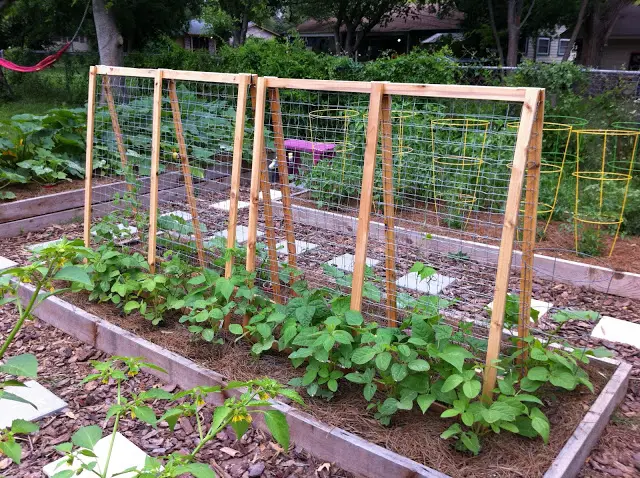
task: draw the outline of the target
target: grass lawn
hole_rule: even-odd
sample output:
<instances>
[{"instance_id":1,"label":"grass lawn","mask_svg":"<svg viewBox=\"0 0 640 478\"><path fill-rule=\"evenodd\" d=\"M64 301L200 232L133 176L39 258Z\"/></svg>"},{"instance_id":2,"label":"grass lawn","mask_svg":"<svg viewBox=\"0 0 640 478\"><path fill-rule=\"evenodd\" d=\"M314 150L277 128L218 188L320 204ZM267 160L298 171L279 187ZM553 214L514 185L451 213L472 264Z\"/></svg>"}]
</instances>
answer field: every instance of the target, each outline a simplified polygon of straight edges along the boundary
<instances>
[{"instance_id":1,"label":"grass lawn","mask_svg":"<svg viewBox=\"0 0 640 478\"><path fill-rule=\"evenodd\" d=\"M23 98L19 99L0 103L0 121L9 120L12 116L25 113L38 114L43 114L47 111L54 108L64 106L58 102L41 99L26 99Z\"/></svg>"}]
</instances>

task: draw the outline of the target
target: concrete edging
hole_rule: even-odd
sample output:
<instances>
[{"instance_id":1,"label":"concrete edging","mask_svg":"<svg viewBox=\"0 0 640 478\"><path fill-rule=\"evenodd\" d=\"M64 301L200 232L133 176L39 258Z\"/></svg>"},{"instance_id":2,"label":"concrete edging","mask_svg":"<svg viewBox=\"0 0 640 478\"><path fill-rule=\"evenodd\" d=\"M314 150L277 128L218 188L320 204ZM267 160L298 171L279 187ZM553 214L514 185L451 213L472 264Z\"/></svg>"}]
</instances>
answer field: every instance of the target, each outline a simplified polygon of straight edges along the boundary
<instances>
[{"instance_id":1,"label":"concrete edging","mask_svg":"<svg viewBox=\"0 0 640 478\"><path fill-rule=\"evenodd\" d=\"M95 316L57 297L50 297L39 305L34 314L39 319L100 350L113 355L141 356L166 370L168 375L150 370L155 375L181 387L188 388L200 385L218 385L226 383L225 377L218 373L200 366L194 362ZM371 478L406 477L443 478L449 476L367 441L344 430L330 426L317 420L308 414L279 401L273 401L273 407L283 412L288 420L292 441L321 459L332 462L347 471ZM545 474L545 478L573 477L577 475L590 451L597 441L612 412L625 395L632 366L623 362L605 360L601 365L615 368L614 374ZM34 290L32 286L21 284L19 290L22 300L28 300ZM257 421L257 426L263 428L264 424Z\"/></svg>"}]
</instances>

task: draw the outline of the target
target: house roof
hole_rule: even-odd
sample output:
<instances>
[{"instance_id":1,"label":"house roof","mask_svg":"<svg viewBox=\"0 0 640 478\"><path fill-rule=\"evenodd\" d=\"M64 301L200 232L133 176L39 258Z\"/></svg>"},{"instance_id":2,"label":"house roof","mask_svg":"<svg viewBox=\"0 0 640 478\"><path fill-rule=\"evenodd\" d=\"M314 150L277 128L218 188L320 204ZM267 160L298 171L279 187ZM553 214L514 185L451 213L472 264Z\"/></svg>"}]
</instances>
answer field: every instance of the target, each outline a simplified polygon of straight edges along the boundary
<instances>
[{"instance_id":1,"label":"house roof","mask_svg":"<svg viewBox=\"0 0 640 478\"><path fill-rule=\"evenodd\" d=\"M414 9L407 17L397 15L384 25L377 25L372 29L372 33L398 33L423 30L442 31L460 30L460 23L463 18L463 14L459 12L453 12L449 15L443 17L439 17L433 8L424 8L422 9ZM335 18L324 20L320 20L310 19L304 22L297 27L298 33L302 36L327 35L332 35Z\"/></svg>"},{"instance_id":2,"label":"house roof","mask_svg":"<svg viewBox=\"0 0 640 478\"><path fill-rule=\"evenodd\" d=\"M633 5L629 5L622 10L619 17L614 26L610 38L629 38L640 37L640 6Z\"/></svg>"},{"instance_id":3,"label":"house roof","mask_svg":"<svg viewBox=\"0 0 640 478\"><path fill-rule=\"evenodd\" d=\"M201 20L195 19L189 20L189 26L187 32L188 35L197 36L209 36L209 25L205 22ZM251 28L257 28L264 31L269 33L275 36L279 36L278 34L259 25L254 22L249 22L248 27Z\"/></svg>"}]
</instances>

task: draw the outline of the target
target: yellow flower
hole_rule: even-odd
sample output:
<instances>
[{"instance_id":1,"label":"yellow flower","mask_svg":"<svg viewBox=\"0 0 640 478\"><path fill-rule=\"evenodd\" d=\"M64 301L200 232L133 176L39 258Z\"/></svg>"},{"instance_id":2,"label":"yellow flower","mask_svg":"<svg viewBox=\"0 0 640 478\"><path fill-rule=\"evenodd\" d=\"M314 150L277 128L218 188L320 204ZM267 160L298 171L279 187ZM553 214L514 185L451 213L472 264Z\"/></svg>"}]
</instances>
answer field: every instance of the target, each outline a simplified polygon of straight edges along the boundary
<instances>
[{"instance_id":1,"label":"yellow flower","mask_svg":"<svg viewBox=\"0 0 640 478\"><path fill-rule=\"evenodd\" d=\"M205 403L205 401L200 397L199 396L196 400L196 405L199 406L203 406Z\"/></svg>"},{"instance_id":2,"label":"yellow flower","mask_svg":"<svg viewBox=\"0 0 640 478\"><path fill-rule=\"evenodd\" d=\"M108 379L106 378L105 377L102 381L103 384L107 384L108 383Z\"/></svg>"},{"instance_id":3,"label":"yellow flower","mask_svg":"<svg viewBox=\"0 0 640 478\"><path fill-rule=\"evenodd\" d=\"M55 290L55 289L52 285L49 289L50 292L54 292Z\"/></svg>"},{"instance_id":4,"label":"yellow flower","mask_svg":"<svg viewBox=\"0 0 640 478\"><path fill-rule=\"evenodd\" d=\"M262 400L267 400L271 398L269 394L265 392L263 392L259 394L259 398Z\"/></svg>"},{"instance_id":5,"label":"yellow flower","mask_svg":"<svg viewBox=\"0 0 640 478\"><path fill-rule=\"evenodd\" d=\"M136 414L135 414L134 410L131 410L130 415L131 413L131 418L134 419L136 418Z\"/></svg>"},{"instance_id":6,"label":"yellow flower","mask_svg":"<svg viewBox=\"0 0 640 478\"><path fill-rule=\"evenodd\" d=\"M139 371L129 370L127 374L129 377L133 377L137 375Z\"/></svg>"},{"instance_id":7,"label":"yellow flower","mask_svg":"<svg viewBox=\"0 0 640 478\"><path fill-rule=\"evenodd\" d=\"M252 418L250 415L241 413L242 414L235 415L233 416L232 421L233 422L243 422L245 421L251 424Z\"/></svg>"}]
</instances>

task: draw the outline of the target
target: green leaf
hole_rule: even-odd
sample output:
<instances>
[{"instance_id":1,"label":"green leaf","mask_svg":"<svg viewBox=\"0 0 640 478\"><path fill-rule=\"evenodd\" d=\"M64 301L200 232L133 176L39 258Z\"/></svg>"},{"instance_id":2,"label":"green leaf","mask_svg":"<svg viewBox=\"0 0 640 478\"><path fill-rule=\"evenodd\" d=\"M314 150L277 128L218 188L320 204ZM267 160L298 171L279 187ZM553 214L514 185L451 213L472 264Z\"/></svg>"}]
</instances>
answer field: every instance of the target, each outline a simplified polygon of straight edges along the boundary
<instances>
[{"instance_id":1,"label":"green leaf","mask_svg":"<svg viewBox=\"0 0 640 478\"><path fill-rule=\"evenodd\" d=\"M482 385L480 381L473 379L475 380L467 381L463 384L463 393L467 398L472 399L479 395Z\"/></svg>"},{"instance_id":2,"label":"green leaf","mask_svg":"<svg viewBox=\"0 0 640 478\"><path fill-rule=\"evenodd\" d=\"M373 359L376 354L376 352L373 348L368 346L364 346L357 349L353 352L351 359L353 363L361 365L366 363Z\"/></svg>"},{"instance_id":3,"label":"green leaf","mask_svg":"<svg viewBox=\"0 0 640 478\"><path fill-rule=\"evenodd\" d=\"M137 309L140 307L140 303L136 301L132 300L130 300L124 305L123 310L125 314L128 314Z\"/></svg>"},{"instance_id":4,"label":"green leaf","mask_svg":"<svg viewBox=\"0 0 640 478\"><path fill-rule=\"evenodd\" d=\"M15 463L19 465L21 461L21 451L22 451L21 447L17 442L13 441L6 442L0 442L0 452L5 455Z\"/></svg>"},{"instance_id":5,"label":"green leaf","mask_svg":"<svg viewBox=\"0 0 640 478\"><path fill-rule=\"evenodd\" d=\"M212 421L211 429L215 430L219 430L223 425L230 414L232 410L228 407L223 405L215 408Z\"/></svg>"},{"instance_id":6,"label":"green leaf","mask_svg":"<svg viewBox=\"0 0 640 478\"><path fill-rule=\"evenodd\" d=\"M230 324L229 327L229 332L230 332L235 335L243 335L244 331L243 327L239 324Z\"/></svg>"},{"instance_id":7,"label":"green leaf","mask_svg":"<svg viewBox=\"0 0 640 478\"><path fill-rule=\"evenodd\" d=\"M19 419L14 419L11 424L11 431L16 434L27 434L35 432L39 430L39 425L25 420Z\"/></svg>"},{"instance_id":8,"label":"green leaf","mask_svg":"<svg viewBox=\"0 0 640 478\"><path fill-rule=\"evenodd\" d=\"M277 410L268 410L264 412L265 422L274 439L282 446L285 451L289 449L289 443L290 439L289 434L289 427L284 414Z\"/></svg>"},{"instance_id":9,"label":"green leaf","mask_svg":"<svg viewBox=\"0 0 640 478\"><path fill-rule=\"evenodd\" d=\"M391 375L393 379L395 382L399 382L403 380L408 374L408 370L406 365L404 364L394 363L391 367Z\"/></svg>"},{"instance_id":10,"label":"green leaf","mask_svg":"<svg viewBox=\"0 0 640 478\"><path fill-rule=\"evenodd\" d=\"M32 378L36 377L38 364L35 356L31 354L20 354L22 355L13 356L6 360L4 364L0 365L0 372L12 375Z\"/></svg>"},{"instance_id":11,"label":"green leaf","mask_svg":"<svg viewBox=\"0 0 640 478\"><path fill-rule=\"evenodd\" d=\"M364 321L363 317L361 313L356 311L349 310L345 312L345 319L347 323L348 324L352 326L360 326L363 322Z\"/></svg>"},{"instance_id":12,"label":"green leaf","mask_svg":"<svg viewBox=\"0 0 640 478\"><path fill-rule=\"evenodd\" d=\"M267 337L271 336L272 331L271 328L268 324L264 323L261 323L257 325L256 329L260 335L264 338L269 338Z\"/></svg>"},{"instance_id":13,"label":"green leaf","mask_svg":"<svg viewBox=\"0 0 640 478\"><path fill-rule=\"evenodd\" d=\"M462 432L461 427L459 423L454 423L445 431L440 435L441 438L446 440Z\"/></svg>"},{"instance_id":14,"label":"green leaf","mask_svg":"<svg viewBox=\"0 0 640 478\"><path fill-rule=\"evenodd\" d=\"M234 286L231 280L221 277L216 280L216 284L215 286L216 292L220 294L228 301L233 293L234 289Z\"/></svg>"},{"instance_id":15,"label":"green leaf","mask_svg":"<svg viewBox=\"0 0 640 478\"><path fill-rule=\"evenodd\" d=\"M534 381L528 378L529 377L524 377L520 382L520 386L521 390L528 392L534 392L542 386L545 382Z\"/></svg>"},{"instance_id":16,"label":"green leaf","mask_svg":"<svg viewBox=\"0 0 640 478\"><path fill-rule=\"evenodd\" d=\"M549 378L549 374L548 369L544 367L539 366L531 368L528 372L527 377L531 380L541 382L546 382Z\"/></svg>"},{"instance_id":17,"label":"green leaf","mask_svg":"<svg viewBox=\"0 0 640 478\"><path fill-rule=\"evenodd\" d=\"M496 422L500 420L508 421L510 422L515 420L516 416L514 409L505 403L498 401L492 404L488 409L482 409L482 416L486 422L490 424Z\"/></svg>"},{"instance_id":18,"label":"green leaf","mask_svg":"<svg viewBox=\"0 0 640 478\"><path fill-rule=\"evenodd\" d=\"M353 372L345 375L345 379L346 379L351 382L356 383L363 384L368 383L368 381L365 375L358 372Z\"/></svg>"},{"instance_id":19,"label":"green leaf","mask_svg":"<svg viewBox=\"0 0 640 478\"><path fill-rule=\"evenodd\" d=\"M210 329L204 329L201 334L204 340L211 342L215 337L215 332L214 330L209 328Z\"/></svg>"},{"instance_id":20,"label":"green leaf","mask_svg":"<svg viewBox=\"0 0 640 478\"><path fill-rule=\"evenodd\" d=\"M471 358L474 356L469 351L460 346L452 344L447 344L444 348L444 350L438 354L441 359L449 363L455 367L461 373L464 363L465 359Z\"/></svg>"},{"instance_id":21,"label":"green leaf","mask_svg":"<svg viewBox=\"0 0 640 478\"><path fill-rule=\"evenodd\" d=\"M531 425L533 428L543 439L545 443L548 443L550 428L549 422L547 418L539 408L535 407L530 411Z\"/></svg>"},{"instance_id":22,"label":"green leaf","mask_svg":"<svg viewBox=\"0 0 640 478\"><path fill-rule=\"evenodd\" d=\"M95 425L89 425L79 429L72 435L71 439L74 445L91 450L92 450L95 445L102 437L102 430L99 426Z\"/></svg>"},{"instance_id":23,"label":"green leaf","mask_svg":"<svg viewBox=\"0 0 640 478\"><path fill-rule=\"evenodd\" d=\"M431 394L422 394L418 396L416 401L422 412L424 414L435 401L436 399L435 395Z\"/></svg>"},{"instance_id":24,"label":"green leaf","mask_svg":"<svg viewBox=\"0 0 640 478\"><path fill-rule=\"evenodd\" d=\"M203 463L188 463L190 464L177 466L174 470L175 474L174 476L180 476L188 474L192 475L196 478L215 478L216 476L215 472L207 465ZM148 476L144 474L140 476Z\"/></svg>"},{"instance_id":25,"label":"green leaf","mask_svg":"<svg viewBox=\"0 0 640 478\"><path fill-rule=\"evenodd\" d=\"M454 417L460 414L460 411L453 408L452 409L448 409L443 412L440 416L442 418L449 418Z\"/></svg>"},{"instance_id":26,"label":"green leaf","mask_svg":"<svg viewBox=\"0 0 640 478\"><path fill-rule=\"evenodd\" d=\"M57 272L53 277L53 279L58 280L64 280L79 283L87 286L91 286L92 282L85 270L83 268L76 266L70 265L64 267Z\"/></svg>"},{"instance_id":27,"label":"green leaf","mask_svg":"<svg viewBox=\"0 0 640 478\"><path fill-rule=\"evenodd\" d=\"M375 362L376 366L379 370L384 371L388 368L392 359L392 355L388 352L385 351L377 355L376 358Z\"/></svg>"},{"instance_id":28,"label":"green leaf","mask_svg":"<svg viewBox=\"0 0 640 478\"><path fill-rule=\"evenodd\" d=\"M421 359L417 359L412 361L408 364L409 369L410 369L417 372L423 372L427 371L431 368L430 367L429 363L425 360Z\"/></svg>"},{"instance_id":29,"label":"green leaf","mask_svg":"<svg viewBox=\"0 0 640 478\"><path fill-rule=\"evenodd\" d=\"M464 380L462 376L457 374L453 374L447 378L442 386L441 391L444 393L450 392L460 385Z\"/></svg>"},{"instance_id":30,"label":"green leaf","mask_svg":"<svg viewBox=\"0 0 640 478\"><path fill-rule=\"evenodd\" d=\"M537 397L533 395L525 394L519 394L515 396L515 398L522 402L527 402L536 403L542 405L543 405L543 402Z\"/></svg>"},{"instance_id":31,"label":"green leaf","mask_svg":"<svg viewBox=\"0 0 640 478\"><path fill-rule=\"evenodd\" d=\"M480 451L480 443L478 437L474 432L469 431L461 434L460 438L465 447L475 455L477 455Z\"/></svg>"},{"instance_id":32,"label":"green leaf","mask_svg":"<svg viewBox=\"0 0 640 478\"><path fill-rule=\"evenodd\" d=\"M338 382L334 379L330 379L327 383L327 387L330 391L335 392L338 390Z\"/></svg>"},{"instance_id":33,"label":"green leaf","mask_svg":"<svg viewBox=\"0 0 640 478\"><path fill-rule=\"evenodd\" d=\"M549 359L548 358L545 352L539 348L536 347L531 350L531 357L533 360L542 361L546 361Z\"/></svg>"},{"instance_id":34,"label":"green leaf","mask_svg":"<svg viewBox=\"0 0 640 478\"><path fill-rule=\"evenodd\" d=\"M574 390L578 383L578 380L576 376L570 372L558 370L553 370L548 380L555 386L563 388L567 390Z\"/></svg>"},{"instance_id":35,"label":"green leaf","mask_svg":"<svg viewBox=\"0 0 640 478\"><path fill-rule=\"evenodd\" d=\"M369 401L372 399L375 394L377 390L377 385L374 383L368 383L364 386L363 393L363 394L366 400Z\"/></svg>"}]
</instances>

